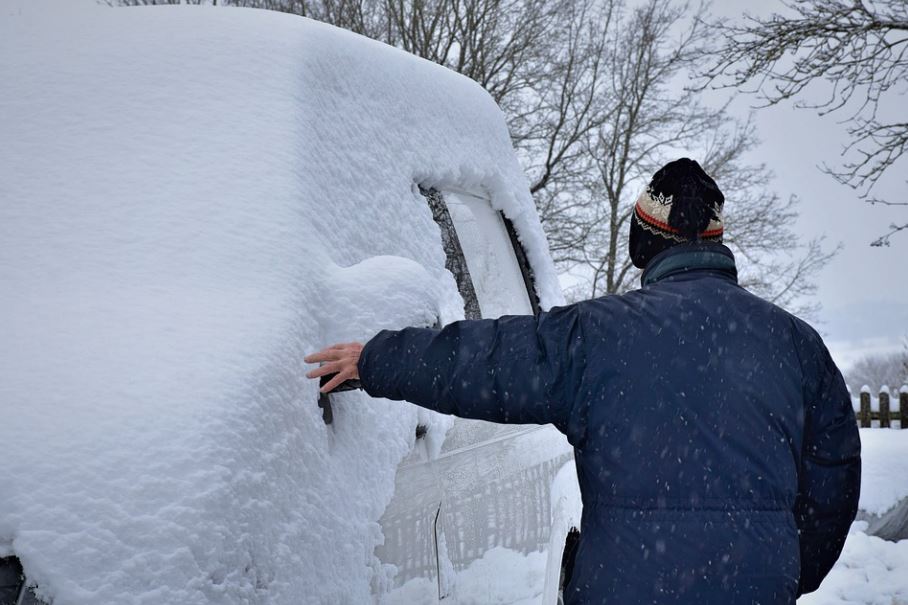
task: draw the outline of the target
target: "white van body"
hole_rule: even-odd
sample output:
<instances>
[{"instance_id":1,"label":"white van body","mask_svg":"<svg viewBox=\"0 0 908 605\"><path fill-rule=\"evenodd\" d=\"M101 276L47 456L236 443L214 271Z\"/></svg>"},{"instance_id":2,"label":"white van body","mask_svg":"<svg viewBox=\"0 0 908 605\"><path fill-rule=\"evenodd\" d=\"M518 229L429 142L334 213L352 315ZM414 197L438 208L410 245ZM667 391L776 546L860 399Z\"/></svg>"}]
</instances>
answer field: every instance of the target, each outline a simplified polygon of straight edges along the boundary
<instances>
[{"instance_id":1,"label":"white van body","mask_svg":"<svg viewBox=\"0 0 908 605\"><path fill-rule=\"evenodd\" d=\"M530 313L563 302L543 232L499 108L474 81L398 50L329 26L275 12L220 7L156 6L133 8L0 9L0 30L0 400L0 557L18 558L35 596L53 605L261 603L397 603L554 602L565 534L579 512L570 446L552 426L517 427L451 419L402 402L370 399L360 390L330 395L330 425L302 357L328 343L367 339L379 329L440 325L474 314Z\"/></svg>"}]
</instances>

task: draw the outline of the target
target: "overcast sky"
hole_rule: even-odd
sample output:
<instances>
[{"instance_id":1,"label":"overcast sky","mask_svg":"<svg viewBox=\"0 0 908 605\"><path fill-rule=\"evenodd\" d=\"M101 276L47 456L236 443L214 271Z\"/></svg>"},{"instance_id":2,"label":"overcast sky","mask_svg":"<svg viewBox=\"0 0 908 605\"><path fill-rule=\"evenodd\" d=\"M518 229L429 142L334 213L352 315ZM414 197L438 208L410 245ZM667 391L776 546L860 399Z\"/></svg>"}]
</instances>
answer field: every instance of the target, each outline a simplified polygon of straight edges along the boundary
<instances>
[{"instance_id":1,"label":"overcast sky","mask_svg":"<svg viewBox=\"0 0 908 605\"><path fill-rule=\"evenodd\" d=\"M839 153L848 140L844 114L819 117L815 111L795 108L790 102L775 107L757 110L755 115L758 132L763 142L752 158L771 167L776 177L771 187L781 195L795 194L800 200L800 219L795 230L806 240L825 233L831 244L841 242L844 248L820 275L818 297L823 306L818 326L839 365L846 367L863 354L899 350L908 336L908 232L894 236L890 248L869 247L871 241L887 231L890 222L908 222L908 208L870 206L858 199L856 192L837 183L817 167L824 163L835 165L839 160ZM908 202L908 186L905 181L908 158L903 158L874 190L877 197ZM748 0L726 0L713 7L713 15L740 18L746 9L753 14L757 5L762 13L779 6L777 2L754 3ZM889 115L904 115L905 95L905 86L894 91L886 110ZM740 95L733 106L742 116L757 102L756 97ZM810 91L816 101L822 98L822 86ZM729 203L733 203L733 192L725 192Z\"/></svg>"}]
</instances>

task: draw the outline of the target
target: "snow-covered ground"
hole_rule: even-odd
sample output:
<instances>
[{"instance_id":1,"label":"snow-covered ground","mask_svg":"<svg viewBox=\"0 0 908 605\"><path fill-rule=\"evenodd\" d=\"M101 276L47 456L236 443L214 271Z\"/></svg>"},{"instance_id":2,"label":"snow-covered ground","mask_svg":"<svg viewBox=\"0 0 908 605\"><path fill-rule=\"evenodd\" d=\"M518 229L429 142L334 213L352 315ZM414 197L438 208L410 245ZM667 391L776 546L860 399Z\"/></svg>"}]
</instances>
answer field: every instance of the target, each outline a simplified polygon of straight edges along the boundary
<instances>
[{"instance_id":1,"label":"snow-covered ground","mask_svg":"<svg viewBox=\"0 0 908 605\"><path fill-rule=\"evenodd\" d=\"M37 10L20 1L15 11L0 5L0 384L0 555L16 554L39 593L57 604L369 603L373 579L388 575L373 553L384 537L378 522L393 493L396 464L412 449L417 419L441 434L448 421L401 403L370 400L360 392L334 396L334 425L325 426L301 357L329 342L369 338L377 329L455 320L464 312L432 215L416 184L476 192L508 213L528 250L544 308L562 300L540 225L499 109L478 84L438 66L341 30L277 12L190 6Z\"/></svg>"},{"instance_id":2,"label":"snow-covered ground","mask_svg":"<svg viewBox=\"0 0 908 605\"><path fill-rule=\"evenodd\" d=\"M839 560L818 590L797 600L799 605L908 605L908 540L893 542L865 534L866 522L859 521L854 524Z\"/></svg>"},{"instance_id":3,"label":"snow-covered ground","mask_svg":"<svg viewBox=\"0 0 908 605\"><path fill-rule=\"evenodd\" d=\"M908 539L889 541L867 533L873 529L866 521L857 521L853 525L840 559L818 590L799 599L798 605L908 605ZM908 509L908 429L861 429L862 453L862 484L859 517L866 514L879 516L896 509Z\"/></svg>"},{"instance_id":4,"label":"snow-covered ground","mask_svg":"<svg viewBox=\"0 0 908 605\"><path fill-rule=\"evenodd\" d=\"M864 512L875 515L883 515L899 503L908 499L908 429L860 429L862 449L862 478L860 508Z\"/></svg>"},{"instance_id":5,"label":"snow-covered ground","mask_svg":"<svg viewBox=\"0 0 908 605\"><path fill-rule=\"evenodd\" d=\"M474 561L463 571L458 574L460 588L451 596L458 605L541 605L547 561L547 554L541 551L525 554L501 547L495 547L485 552L484 556ZM402 605L438 605L437 584L427 579L419 578L409 582L391 592L384 602Z\"/></svg>"}]
</instances>

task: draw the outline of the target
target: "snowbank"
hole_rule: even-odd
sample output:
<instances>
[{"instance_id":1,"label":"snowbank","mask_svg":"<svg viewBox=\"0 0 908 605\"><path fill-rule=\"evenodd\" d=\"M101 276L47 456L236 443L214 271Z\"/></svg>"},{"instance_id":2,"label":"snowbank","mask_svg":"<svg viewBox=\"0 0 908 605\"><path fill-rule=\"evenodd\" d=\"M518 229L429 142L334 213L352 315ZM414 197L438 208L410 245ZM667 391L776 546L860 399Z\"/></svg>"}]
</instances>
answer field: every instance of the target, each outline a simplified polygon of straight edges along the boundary
<instances>
[{"instance_id":1,"label":"snowbank","mask_svg":"<svg viewBox=\"0 0 908 605\"><path fill-rule=\"evenodd\" d=\"M908 430L890 429L860 429L862 451L862 475L860 505L860 510L877 515L883 515L902 500L908 499Z\"/></svg>"},{"instance_id":2,"label":"snowbank","mask_svg":"<svg viewBox=\"0 0 908 605\"><path fill-rule=\"evenodd\" d=\"M393 491L395 467L412 446L417 413L411 406L345 393L335 397L333 426L323 425L315 385L304 379L303 355L330 341L371 336L377 329L455 319L462 311L453 278L445 270L440 235L415 183L484 193L511 217L527 248L546 308L561 299L536 213L498 108L474 82L388 47L297 17L265 11L181 6L73 11L6 11L0 24L0 268L0 444L0 553L16 553L41 594L59 605L95 604L369 602L372 572L381 573L372 550L383 539L377 522Z\"/></svg>"},{"instance_id":3,"label":"snowbank","mask_svg":"<svg viewBox=\"0 0 908 605\"><path fill-rule=\"evenodd\" d=\"M908 602L908 540L889 542L874 536L869 536L862 532L867 526L859 521L853 527L846 541L841 557L817 591L804 596L798 600L798 605L898 605Z\"/></svg>"},{"instance_id":4,"label":"snowbank","mask_svg":"<svg viewBox=\"0 0 908 605\"><path fill-rule=\"evenodd\" d=\"M862 453L862 479L860 505L857 518L866 522L866 533L888 540L908 539L908 431L875 428L873 429L861 429Z\"/></svg>"}]
</instances>

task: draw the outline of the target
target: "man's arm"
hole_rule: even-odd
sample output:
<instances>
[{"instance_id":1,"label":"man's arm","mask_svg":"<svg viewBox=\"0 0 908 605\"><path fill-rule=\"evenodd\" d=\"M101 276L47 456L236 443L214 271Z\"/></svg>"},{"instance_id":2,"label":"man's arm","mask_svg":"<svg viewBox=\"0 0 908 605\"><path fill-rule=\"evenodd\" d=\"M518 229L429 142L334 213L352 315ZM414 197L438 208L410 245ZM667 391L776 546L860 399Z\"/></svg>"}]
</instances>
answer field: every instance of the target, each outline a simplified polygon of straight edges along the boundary
<instances>
[{"instance_id":1,"label":"man's arm","mask_svg":"<svg viewBox=\"0 0 908 605\"><path fill-rule=\"evenodd\" d=\"M861 476L860 439L850 397L842 377L825 347L821 345L822 353L814 367L818 374L813 397L806 402L805 437L795 514L800 537L801 573L798 594L809 593L817 589L840 555L850 526L857 512Z\"/></svg>"},{"instance_id":2,"label":"man's arm","mask_svg":"<svg viewBox=\"0 0 908 605\"><path fill-rule=\"evenodd\" d=\"M364 388L371 396L406 401L443 413L502 423L552 423L563 432L576 435L579 428L573 416L573 409L584 366L580 312L577 304L553 309L538 316L505 316L499 319L469 320L454 322L442 329L408 328L398 331L381 331L358 352L356 370ZM328 372L319 369L309 373L311 377ZM330 369L341 372L344 366L334 365ZM305 360L324 360L316 354Z\"/></svg>"}]
</instances>

